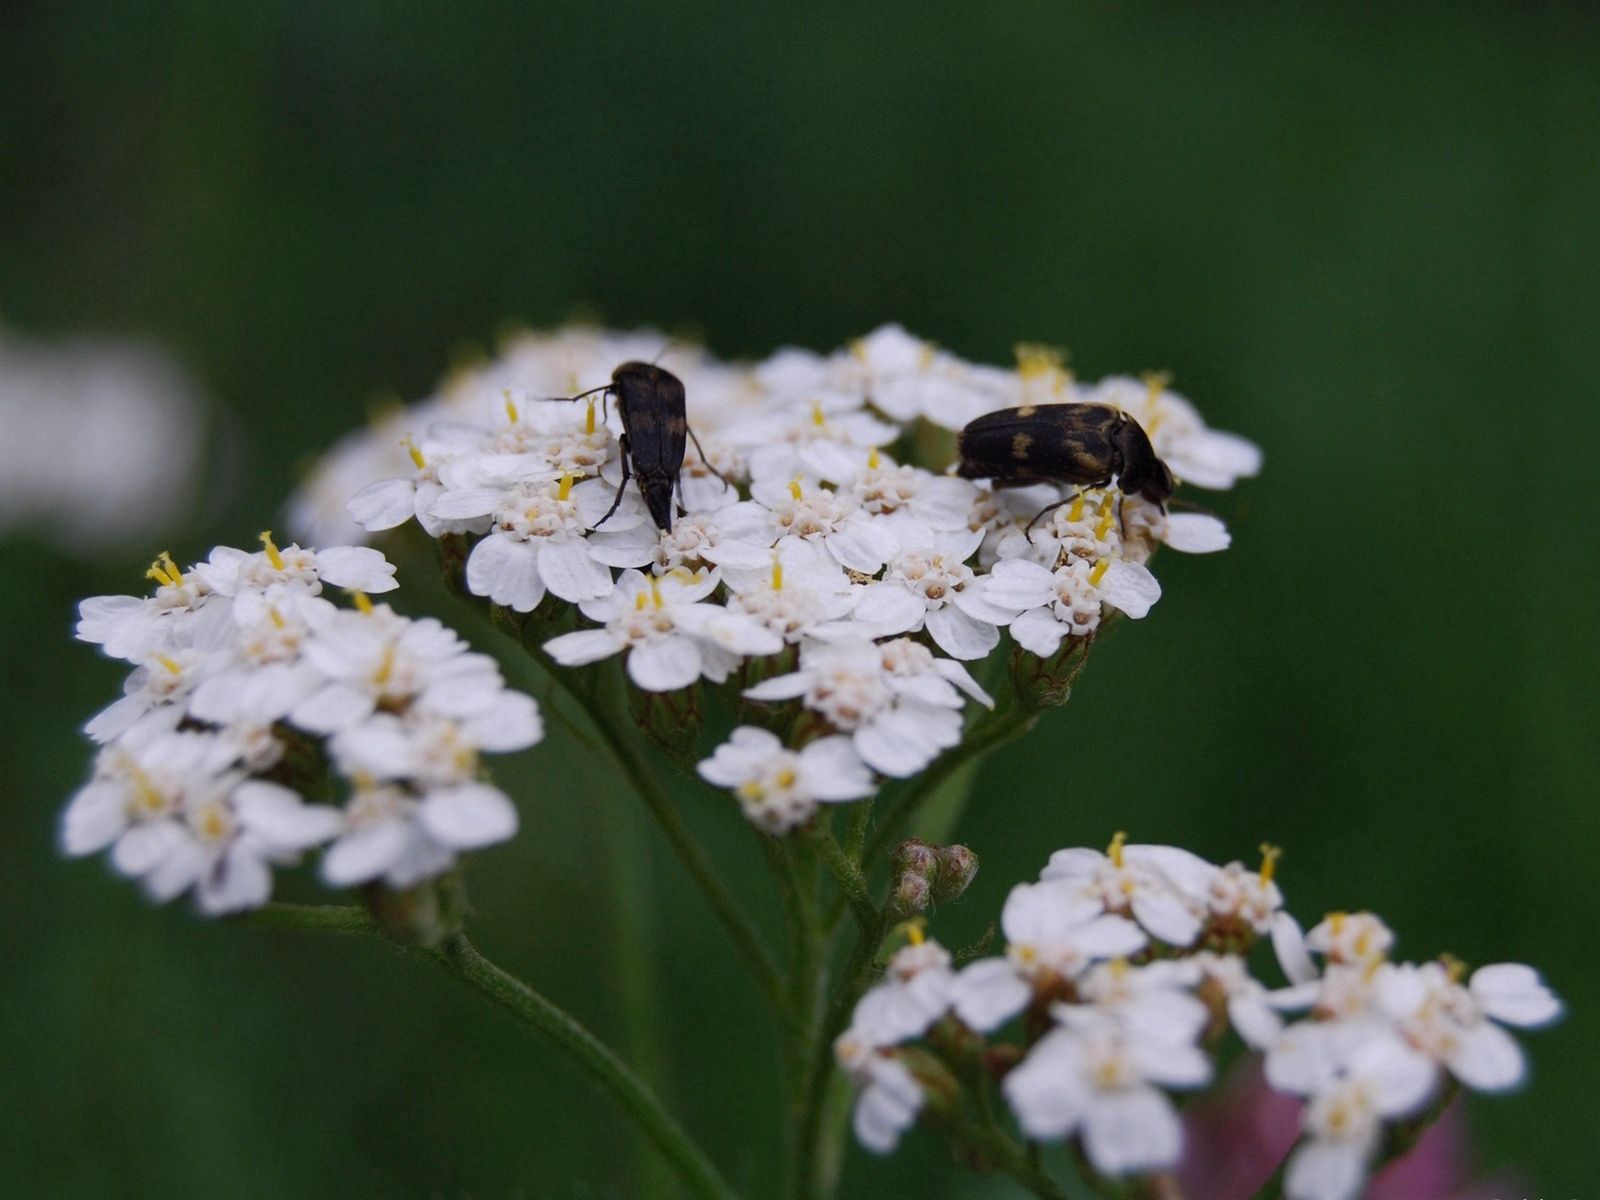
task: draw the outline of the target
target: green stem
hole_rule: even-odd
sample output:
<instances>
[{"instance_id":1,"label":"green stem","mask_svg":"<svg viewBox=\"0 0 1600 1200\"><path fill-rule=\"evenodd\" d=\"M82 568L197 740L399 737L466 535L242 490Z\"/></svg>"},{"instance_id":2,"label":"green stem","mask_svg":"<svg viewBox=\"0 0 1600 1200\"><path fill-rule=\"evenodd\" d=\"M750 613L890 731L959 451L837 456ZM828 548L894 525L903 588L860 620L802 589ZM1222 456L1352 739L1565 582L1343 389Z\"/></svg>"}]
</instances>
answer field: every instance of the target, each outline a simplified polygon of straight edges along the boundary
<instances>
[{"instance_id":1,"label":"green stem","mask_svg":"<svg viewBox=\"0 0 1600 1200\"><path fill-rule=\"evenodd\" d=\"M995 1169L1009 1176L1041 1200L1070 1200L1068 1192L1044 1171L1028 1151L997 1126L952 1121L943 1123L953 1137L967 1147L977 1152Z\"/></svg>"},{"instance_id":2,"label":"green stem","mask_svg":"<svg viewBox=\"0 0 1600 1200\"><path fill-rule=\"evenodd\" d=\"M820 821L813 836L814 844L818 847L824 862L834 877L847 901L860 930L865 933L872 929L880 915L870 896L868 884L857 859L852 858L836 839L830 827Z\"/></svg>"},{"instance_id":3,"label":"green stem","mask_svg":"<svg viewBox=\"0 0 1600 1200\"><path fill-rule=\"evenodd\" d=\"M566 1012L479 953L464 935L457 934L438 949L412 948L414 952L431 959L545 1037L629 1115L693 1194L711 1200L738 1200L736 1194L645 1083L603 1043ZM271 904L244 919L250 923L267 928L336 933L376 932L377 927L362 909L341 907Z\"/></svg>"}]
</instances>

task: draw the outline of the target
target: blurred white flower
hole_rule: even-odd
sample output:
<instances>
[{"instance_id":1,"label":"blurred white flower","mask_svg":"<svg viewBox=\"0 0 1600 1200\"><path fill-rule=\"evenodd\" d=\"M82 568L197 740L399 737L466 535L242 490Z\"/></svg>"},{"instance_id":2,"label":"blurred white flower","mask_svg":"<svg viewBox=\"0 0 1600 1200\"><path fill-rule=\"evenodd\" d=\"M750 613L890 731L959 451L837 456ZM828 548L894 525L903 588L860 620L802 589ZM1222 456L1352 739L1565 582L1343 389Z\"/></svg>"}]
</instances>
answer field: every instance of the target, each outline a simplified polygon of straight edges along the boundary
<instances>
[{"instance_id":1,"label":"blurred white flower","mask_svg":"<svg viewBox=\"0 0 1600 1200\"><path fill-rule=\"evenodd\" d=\"M709 782L732 791L748 819L769 834L781 835L809 820L818 804L859 800L875 792L874 781L847 738L833 735L810 742L798 751L786 750L776 735L754 727L740 726L706 759L698 764L698 773Z\"/></svg>"},{"instance_id":2,"label":"blurred white flower","mask_svg":"<svg viewBox=\"0 0 1600 1200\"><path fill-rule=\"evenodd\" d=\"M0 536L23 527L41 531L67 552L88 556L145 537L186 513L196 498L204 416L195 383L167 352L151 341L81 338L55 343L32 342L0 329L0 527Z\"/></svg>"}]
</instances>

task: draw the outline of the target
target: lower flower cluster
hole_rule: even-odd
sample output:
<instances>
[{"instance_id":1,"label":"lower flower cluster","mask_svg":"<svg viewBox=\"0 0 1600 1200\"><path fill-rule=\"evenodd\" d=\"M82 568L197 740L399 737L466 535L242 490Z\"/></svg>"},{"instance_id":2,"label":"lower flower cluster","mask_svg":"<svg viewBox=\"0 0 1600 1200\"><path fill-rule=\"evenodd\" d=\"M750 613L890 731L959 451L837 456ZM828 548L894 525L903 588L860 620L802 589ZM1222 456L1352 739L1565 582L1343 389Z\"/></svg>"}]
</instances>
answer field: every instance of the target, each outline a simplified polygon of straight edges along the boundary
<instances>
[{"instance_id":1,"label":"lower flower cluster","mask_svg":"<svg viewBox=\"0 0 1600 1200\"><path fill-rule=\"evenodd\" d=\"M1560 1016L1561 1004L1530 967L1507 963L1482 967L1470 976L1451 958L1419 964L1390 961L1393 934L1371 913L1333 914L1305 933L1286 911L1273 875L1278 851L1268 847L1259 872L1234 862L1220 868L1174 846L1126 845L1120 833L1105 854L1087 849L1058 850L1036 881L1014 887L1001 914L1005 953L960 965L915 922L835 1044L836 1059L858 1087L853 1128L864 1147L887 1154L919 1116L960 1140L991 1113L988 1090L997 1088L1022 1134L1038 1143L1075 1139L1088 1166L1100 1177L1148 1176L1174 1171L1183 1153L1184 1128L1171 1094L1206 1087L1231 1042L1264 1055L1268 1082L1305 1100L1301 1139L1286 1165L1285 1188L1289 1200L1354 1200L1405 1124L1425 1121L1457 1085L1480 1091L1504 1091L1526 1074L1522 1052L1503 1026L1539 1026ZM1248 952L1266 934L1287 982L1271 986L1254 975Z\"/></svg>"},{"instance_id":2,"label":"lower flower cluster","mask_svg":"<svg viewBox=\"0 0 1600 1200\"><path fill-rule=\"evenodd\" d=\"M534 700L505 687L496 664L431 617L414 621L367 597L394 588L393 567L372 548L281 549L264 533L258 553L219 546L205 562L183 569L165 554L151 567L154 595L93 597L82 604L77 636L132 664L123 697L88 722L85 732L101 746L90 781L73 796L62 817L61 839L64 852L78 857L109 849L111 866L161 902L191 891L201 912L219 914L263 905L271 896L274 867L293 865L309 848L326 845L320 875L332 887L378 882L391 889L406 889L449 870L460 852L508 839L518 826L511 801L481 775L480 755L522 749L542 739L542 722ZM349 589L354 607L339 607L323 595L325 584Z\"/></svg>"}]
</instances>

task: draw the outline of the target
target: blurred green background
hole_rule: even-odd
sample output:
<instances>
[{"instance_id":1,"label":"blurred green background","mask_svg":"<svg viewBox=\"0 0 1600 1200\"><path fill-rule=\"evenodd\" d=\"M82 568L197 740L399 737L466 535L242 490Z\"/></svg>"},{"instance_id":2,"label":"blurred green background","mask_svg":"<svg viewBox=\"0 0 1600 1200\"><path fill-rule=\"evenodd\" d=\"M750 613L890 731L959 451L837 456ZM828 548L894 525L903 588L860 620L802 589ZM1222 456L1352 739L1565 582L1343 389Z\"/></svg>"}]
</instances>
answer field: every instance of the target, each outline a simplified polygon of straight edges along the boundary
<instances>
[{"instance_id":1,"label":"blurred green background","mask_svg":"<svg viewBox=\"0 0 1600 1200\"><path fill-rule=\"evenodd\" d=\"M485 343L508 317L547 326L575 314L699 331L718 354L755 357L784 342L827 348L891 319L973 358L1004 362L1019 339L1066 343L1083 375L1164 366L1214 423L1260 441L1267 472L1219 501L1237 536L1226 556L1161 559L1162 604L1098 648L1071 706L986 769L961 835L984 860L977 885L933 930L964 944L1054 846L1104 843L1115 828L1227 860L1270 838L1286 846L1282 881L1297 913L1369 905L1400 929L1404 953L1537 963L1571 1005L1565 1024L1529 1038L1535 1081L1525 1093L1471 1104L1485 1168L1520 1167L1529 1195L1588 1196L1600 1175L1597 837L1597 339L1600 317L1600 35L1580 6L1407 5L1385 14L1339 5L757 5L9 2L0 16L0 321L41 337L89 328L159 336L194 368L215 400L215 454L203 505L170 536L86 563L27 536L0 543L5 824L0 843L0 1177L14 1194L84 1197L598 1197L631 1191L621 1120L559 1060L441 974L379 946L240 931L149 906L97 864L58 861L53 822L90 761L76 726L113 695L122 672L68 639L76 597L142 588L141 569L163 547L185 560L269 525L305 458L357 423L375 395L422 395L463 343ZM524 797L524 834L473 867L479 942L614 1039L621 1034L606 823L641 822L560 734L503 772ZM660 907L648 936L668 999L668 1091L735 1180L768 1195L779 1150L772 1046L753 993L673 861L657 853L648 884ZM886 1163L853 1156L848 1196L1010 1195L950 1168L937 1141L917 1134ZM695 811L744 891L764 891L748 840L730 812Z\"/></svg>"}]
</instances>

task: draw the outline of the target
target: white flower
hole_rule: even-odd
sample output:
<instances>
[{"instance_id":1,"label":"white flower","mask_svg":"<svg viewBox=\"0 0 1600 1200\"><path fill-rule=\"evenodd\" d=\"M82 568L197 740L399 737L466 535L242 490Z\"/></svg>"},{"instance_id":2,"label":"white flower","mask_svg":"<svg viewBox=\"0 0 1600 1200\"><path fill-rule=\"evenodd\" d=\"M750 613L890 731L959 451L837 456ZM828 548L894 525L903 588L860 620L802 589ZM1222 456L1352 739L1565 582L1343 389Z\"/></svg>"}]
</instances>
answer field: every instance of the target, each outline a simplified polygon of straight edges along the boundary
<instances>
[{"instance_id":1,"label":"white flower","mask_svg":"<svg viewBox=\"0 0 1600 1200\"><path fill-rule=\"evenodd\" d=\"M998 1027L1028 1005L1036 985L1051 986L1055 980L1075 980L1093 961L1132 955L1146 944L1146 936L1131 920L1107 914L1096 900L1084 897L1067 882L1053 881L1034 884L1021 884L1012 889L1002 910L1001 925L1008 944L1004 958L980 959L959 972L952 990L952 1003L958 1017L970 1027L983 1033Z\"/></svg>"},{"instance_id":2,"label":"white flower","mask_svg":"<svg viewBox=\"0 0 1600 1200\"><path fill-rule=\"evenodd\" d=\"M1150 1172L1175 1165L1182 1148L1181 1124L1170 1100L1156 1087L1195 1088L1211 1079L1210 1061L1194 1045L1137 1036L1117 1022L1101 1018L1061 1027L1046 1035L1004 1080L1003 1091L1025 1133L1032 1139L1055 1140L1081 1130L1083 1150L1097 1172L1111 1176Z\"/></svg>"},{"instance_id":3,"label":"white flower","mask_svg":"<svg viewBox=\"0 0 1600 1200\"><path fill-rule=\"evenodd\" d=\"M1009 624L1015 614L986 600L975 571L964 564L978 538L964 529L956 533L938 533L913 520L896 527L900 545L881 580L866 584L852 617L878 637L926 629L937 645L954 658L968 660L984 658L999 642L998 626Z\"/></svg>"},{"instance_id":4,"label":"white flower","mask_svg":"<svg viewBox=\"0 0 1600 1200\"><path fill-rule=\"evenodd\" d=\"M393 784L360 784L343 812L343 831L328 849L322 861L322 878L332 886L350 886L380 879L391 888L406 889L450 869L459 850L476 849L509 839L518 829L516 809L501 791L485 783L463 782L418 792Z\"/></svg>"},{"instance_id":5,"label":"white flower","mask_svg":"<svg viewBox=\"0 0 1600 1200\"><path fill-rule=\"evenodd\" d=\"M716 512L692 512L675 519L671 533L659 531L651 522L641 522L624 532L612 532L609 527L590 536L590 554L599 562L615 567L651 568L660 575L682 568L692 572L704 567L759 570L769 566L772 555L771 542L762 536L733 536L724 530Z\"/></svg>"},{"instance_id":6,"label":"white flower","mask_svg":"<svg viewBox=\"0 0 1600 1200\"><path fill-rule=\"evenodd\" d=\"M304 805L296 794L276 785L246 779L236 767L238 746L211 733L164 732L134 744L123 743L101 752L94 779L73 798L62 817L62 846L73 857L111 847L111 863L120 874L140 879L151 898L163 903L192 888L201 911L211 915L261 905L271 896L271 865L292 863L303 849L327 839L337 829L337 814L325 807Z\"/></svg>"},{"instance_id":7,"label":"white flower","mask_svg":"<svg viewBox=\"0 0 1600 1200\"><path fill-rule=\"evenodd\" d=\"M699 763L697 772L709 782L733 791L748 818L769 834L780 835L806 822L819 804L862 799L875 791L872 777L847 738L835 735L814 740L798 751L786 750L776 735L754 727L739 726L711 757Z\"/></svg>"},{"instance_id":8,"label":"white flower","mask_svg":"<svg viewBox=\"0 0 1600 1200\"><path fill-rule=\"evenodd\" d=\"M324 583L341 588L376 594L395 589L394 568L378 550L363 546L349 546L312 550L293 544L279 550L269 530L259 535L264 548L255 554L229 547L216 547L206 561L192 568L212 591L232 598L248 591L262 592L285 584L316 594Z\"/></svg>"},{"instance_id":9,"label":"white flower","mask_svg":"<svg viewBox=\"0 0 1600 1200\"><path fill-rule=\"evenodd\" d=\"M1116 1019L1130 1034L1141 1039L1177 1043L1193 1043L1208 1023L1209 1009L1192 992L1203 976L1200 966L1191 959L1159 960L1140 966L1130 965L1126 959L1118 958L1090 967L1078 980L1078 996L1083 1007Z\"/></svg>"},{"instance_id":10,"label":"white flower","mask_svg":"<svg viewBox=\"0 0 1600 1200\"><path fill-rule=\"evenodd\" d=\"M125 680L123 697L98 714L85 725L84 732L95 742L103 744L122 736L139 721L155 710L176 704L178 715L182 712L189 694L193 692L212 660L210 654L194 648L174 648L169 652L155 651Z\"/></svg>"},{"instance_id":11,"label":"white flower","mask_svg":"<svg viewBox=\"0 0 1600 1200\"><path fill-rule=\"evenodd\" d=\"M727 608L753 618L791 645L807 637L853 637L860 633L843 620L858 603L863 589L852 583L844 568L822 549L800 539L787 539L781 546L767 552L769 561L754 569L725 569L722 576L731 593Z\"/></svg>"},{"instance_id":12,"label":"white flower","mask_svg":"<svg viewBox=\"0 0 1600 1200\"><path fill-rule=\"evenodd\" d=\"M502 691L489 705L465 718L444 716L414 708L402 716L382 712L336 733L329 745L344 775L379 780L406 780L428 787L467 782L476 777L481 753L506 753L526 748L543 739L543 725L535 701L519 692Z\"/></svg>"},{"instance_id":13,"label":"white flower","mask_svg":"<svg viewBox=\"0 0 1600 1200\"><path fill-rule=\"evenodd\" d=\"M228 600L216 593L193 567L187 574L180 570L169 554L162 553L145 575L157 584L152 597L116 596L94 596L80 602L76 637L85 642L101 645L108 656L139 663L156 651L184 646L206 638L209 626L228 622Z\"/></svg>"},{"instance_id":14,"label":"white flower","mask_svg":"<svg viewBox=\"0 0 1600 1200\"><path fill-rule=\"evenodd\" d=\"M1206 903L1213 928L1231 932L1248 930L1253 936L1267 933L1283 905L1283 896L1274 879L1279 850L1275 847L1263 846L1263 863L1260 872L1249 870L1236 861L1210 872Z\"/></svg>"},{"instance_id":15,"label":"white flower","mask_svg":"<svg viewBox=\"0 0 1600 1200\"><path fill-rule=\"evenodd\" d=\"M1266 1076L1273 1087L1310 1097L1302 1122L1308 1138L1289 1158L1285 1191L1296 1200L1353 1200L1365 1180L1368 1164L1380 1141L1385 1121L1412 1115L1422 1107L1435 1090L1436 1070L1426 1057L1415 1052L1383 1024L1366 1021L1311 1021L1292 1026L1277 1040L1266 1058Z\"/></svg>"},{"instance_id":16,"label":"white flower","mask_svg":"<svg viewBox=\"0 0 1600 1200\"><path fill-rule=\"evenodd\" d=\"M1036 563L1016 558L996 562L982 589L983 598L997 608L1015 614L1009 624L1012 636L1021 647L1042 658L1054 654L1065 636L1084 637L1098 629L1103 602L1136 619L1144 617L1160 595L1160 585L1144 566L1122 559L1102 559L1094 564L1074 558L1052 571Z\"/></svg>"},{"instance_id":17,"label":"white flower","mask_svg":"<svg viewBox=\"0 0 1600 1200\"><path fill-rule=\"evenodd\" d=\"M302 655L315 626L328 626L337 610L330 601L292 588L274 587L262 593L242 593L232 604L233 621L226 646L212 655L207 670L190 703L190 713L198 719L219 725L245 724L265 727L284 718L328 681L319 669Z\"/></svg>"},{"instance_id":18,"label":"white flower","mask_svg":"<svg viewBox=\"0 0 1600 1200\"><path fill-rule=\"evenodd\" d=\"M58 344L34 342L0 329L0 508L0 537L20 527L38 530L66 553L83 556L126 545L186 514L196 497L197 465L209 422L202 415L194 383L164 349L151 342L78 337Z\"/></svg>"},{"instance_id":19,"label":"white flower","mask_svg":"<svg viewBox=\"0 0 1600 1200\"><path fill-rule=\"evenodd\" d=\"M382 705L398 710L415 705L426 711L453 717L469 717L489 709L502 694L503 686L495 661L486 655L470 653L465 642L435 619L408 620L385 606L373 607L368 601L364 610L336 610L321 622L304 649L306 657L328 681L289 714L291 722L313 733L332 733L366 720Z\"/></svg>"},{"instance_id":20,"label":"white flower","mask_svg":"<svg viewBox=\"0 0 1600 1200\"><path fill-rule=\"evenodd\" d=\"M846 491L853 495L866 513L895 522L911 520L939 532L968 531L970 513L980 491L974 483L954 476L939 475L920 467L897 464L874 449L866 454L863 465L847 480ZM975 536L961 557L965 558L977 544Z\"/></svg>"},{"instance_id":21,"label":"white flower","mask_svg":"<svg viewBox=\"0 0 1600 1200\"><path fill-rule=\"evenodd\" d=\"M888 524L865 512L853 495L806 483L799 475L781 483L757 481L752 487L753 500L736 504L720 512L721 527L732 536L747 540L764 540L769 544L796 537L825 548L842 567L867 575L877 572L896 549L897 542Z\"/></svg>"},{"instance_id":22,"label":"white flower","mask_svg":"<svg viewBox=\"0 0 1600 1200\"><path fill-rule=\"evenodd\" d=\"M745 691L746 697L766 701L801 698L806 707L822 714L836 729L849 733L862 760L882 774L898 777L913 776L944 749L956 745L960 740L962 694L993 704L959 663L935 657L923 646L902 638L880 644L850 640L823 642L813 639L802 644L799 671L769 679Z\"/></svg>"},{"instance_id":23,"label":"white flower","mask_svg":"<svg viewBox=\"0 0 1600 1200\"><path fill-rule=\"evenodd\" d=\"M1278 1010L1282 1006L1263 984L1252 976L1244 959L1239 955L1199 951L1189 960L1199 966L1204 978L1202 991L1216 996L1225 1007L1230 1024L1248 1047L1264 1051L1276 1041L1284 1026Z\"/></svg>"},{"instance_id":24,"label":"white flower","mask_svg":"<svg viewBox=\"0 0 1600 1200\"><path fill-rule=\"evenodd\" d=\"M516 484L510 488L484 487L445 493L431 506L433 515L450 518L492 515L492 531L473 548L465 567L468 591L519 612L533 611L548 591L569 602L582 602L608 595L613 587L609 569L594 558L594 548L585 540L585 532L603 518L613 499L614 489L602 479L589 479L575 485L570 474L555 480ZM607 528L624 528L639 521L638 511L619 509Z\"/></svg>"},{"instance_id":25,"label":"white flower","mask_svg":"<svg viewBox=\"0 0 1600 1200\"><path fill-rule=\"evenodd\" d=\"M1202 929L1202 915L1218 869L1189 852L1172 846L1126 845L1120 832L1113 840L1105 855L1087 848L1064 849L1053 853L1040 878L1067 884L1072 895L1094 902L1105 912L1129 915L1158 940L1179 948L1192 944Z\"/></svg>"},{"instance_id":26,"label":"white flower","mask_svg":"<svg viewBox=\"0 0 1600 1200\"><path fill-rule=\"evenodd\" d=\"M818 391L808 392L802 400L776 403L729 426L722 434L725 441L746 453L752 483L782 484L800 475L842 483L854 476L870 449L888 444L900 434L898 428L860 410L860 400L838 392Z\"/></svg>"},{"instance_id":27,"label":"white flower","mask_svg":"<svg viewBox=\"0 0 1600 1200\"><path fill-rule=\"evenodd\" d=\"M879 1154L891 1152L903 1131L913 1123L924 1099L922 1089L903 1062L887 1052L890 1048L925 1032L948 1008L952 978L949 953L934 940L923 941L915 930L912 942L892 955L883 981L868 991L857 1004L849 1027L834 1042L836 1060L859 1089L853 1124L859 1142Z\"/></svg>"},{"instance_id":28,"label":"white flower","mask_svg":"<svg viewBox=\"0 0 1600 1200\"><path fill-rule=\"evenodd\" d=\"M1369 912L1346 913L1336 912L1329 915L1305 935L1308 948L1321 954L1331 963L1365 966L1384 959L1394 942L1394 934L1380 918Z\"/></svg>"},{"instance_id":29,"label":"white flower","mask_svg":"<svg viewBox=\"0 0 1600 1200\"><path fill-rule=\"evenodd\" d=\"M594 662L626 649L628 675L642 689L660 692L687 687L703 676L717 683L726 678L744 656L773 654L782 648L783 640L752 618L701 600L716 587L716 576L692 576L684 572L658 577L625 571L612 594L580 605L585 616L605 624L605 628L564 634L545 643L544 650L565 667Z\"/></svg>"},{"instance_id":30,"label":"white flower","mask_svg":"<svg viewBox=\"0 0 1600 1200\"><path fill-rule=\"evenodd\" d=\"M1378 971L1376 982L1377 1006L1409 1044L1445 1067L1466 1086L1478 1091L1501 1091L1517 1086L1526 1074L1524 1055L1516 1042L1497 1022L1518 1026L1534 1026L1550 1022L1561 1014L1561 1004L1530 967L1514 963L1496 964L1477 969L1465 986L1458 982L1454 970L1439 961L1422 964L1384 964Z\"/></svg>"}]
</instances>

